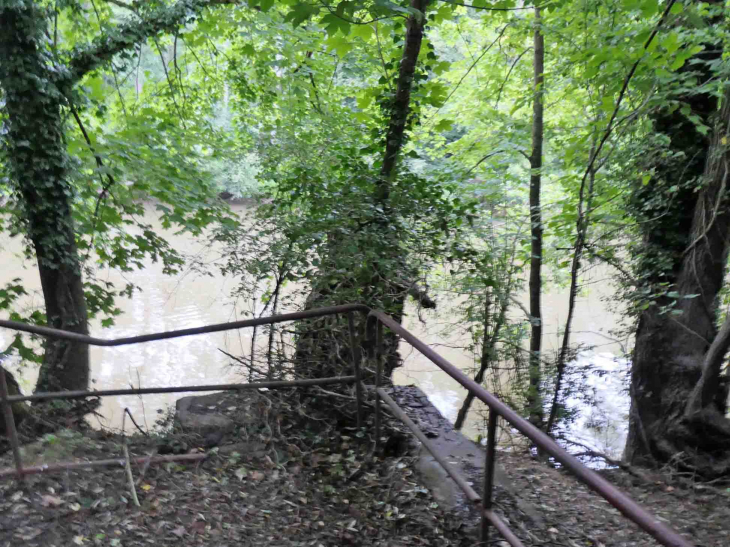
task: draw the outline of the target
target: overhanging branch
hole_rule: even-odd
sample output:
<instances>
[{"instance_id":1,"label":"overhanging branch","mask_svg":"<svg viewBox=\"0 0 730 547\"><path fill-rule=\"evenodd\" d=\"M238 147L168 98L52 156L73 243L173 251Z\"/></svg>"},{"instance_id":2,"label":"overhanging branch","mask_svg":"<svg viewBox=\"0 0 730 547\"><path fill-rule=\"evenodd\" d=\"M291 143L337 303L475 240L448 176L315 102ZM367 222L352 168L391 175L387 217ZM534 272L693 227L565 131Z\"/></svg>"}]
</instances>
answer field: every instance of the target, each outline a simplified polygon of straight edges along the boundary
<instances>
[{"instance_id":1,"label":"overhanging branch","mask_svg":"<svg viewBox=\"0 0 730 547\"><path fill-rule=\"evenodd\" d=\"M192 21L204 8L215 5L237 4L239 0L180 0L173 5L155 9L146 13L142 12L138 13L139 18L126 21L96 39L89 44L76 50L73 54L68 66L68 71L64 77L67 85L72 85L88 73L108 62L116 55L133 47L151 37L167 32L172 32L181 26Z\"/></svg>"}]
</instances>

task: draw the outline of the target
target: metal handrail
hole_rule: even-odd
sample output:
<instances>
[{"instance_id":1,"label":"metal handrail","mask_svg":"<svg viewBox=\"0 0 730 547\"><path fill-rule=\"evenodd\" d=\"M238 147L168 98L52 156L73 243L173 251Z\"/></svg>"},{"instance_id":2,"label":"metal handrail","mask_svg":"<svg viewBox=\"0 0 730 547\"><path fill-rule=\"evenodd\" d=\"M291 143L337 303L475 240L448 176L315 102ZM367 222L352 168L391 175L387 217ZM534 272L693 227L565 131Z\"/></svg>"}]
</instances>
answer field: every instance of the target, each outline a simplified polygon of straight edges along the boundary
<instances>
[{"instance_id":1,"label":"metal handrail","mask_svg":"<svg viewBox=\"0 0 730 547\"><path fill-rule=\"evenodd\" d=\"M135 336L112 339L101 339L82 334L41 326L6 320L0 320L0 326L13 330L25 332L51 338L67 340L96 346L109 347L134 344L195 335L211 333L270 324L314 318L351 312L369 313L371 309L367 306L359 304L349 304L320 308L298 312L210 325Z\"/></svg>"},{"instance_id":2,"label":"metal handrail","mask_svg":"<svg viewBox=\"0 0 730 547\"><path fill-rule=\"evenodd\" d=\"M465 374L393 319L382 312L374 310L369 313L366 330L371 338L377 323L381 323L397 334L488 406L490 410L489 430L496 426L496 415L501 416L513 427L530 439L534 444L570 470L576 477L600 495L627 517L667 547L694 547L690 543L669 527L662 523L625 494L595 472L587 467L561 447L550 437L518 414L495 396ZM494 450L495 435L489 431L487 451ZM484 491L482 505L488 505L491 500L491 492ZM493 457L487 464L486 475L494 465Z\"/></svg>"},{"instance_id":3,"label":"metal handrail","mask_svg":"<svg viewBox=\"0 0 730 547\"><path fill-rule=\"evenodd\" d=\"M355 383L357 378L353 375L336 377L300 379L294 380L261 381L242 384L216 384L147 388L133 388L91 391L40 392L30 395L10 395L5 400L10 403L56 400L62 400L125 395L137 395L175 393L225 391L237 391L251 389L278 389L290 387L300 387Z\"/></svg>"},{"instance_id":4,"label":"metal handrail","mask_svg":"<svg viewBox=\"0 0 730 547\"><path fill-rule=\"evenodd\" d=\"M0 320L0 327L52 338L105 347L126 345L257 326L347 313L350 335L351 353L354 375L337 377L260 382L241 384L225 384L86 391L37 392L32 395L9 395L5 375L0 369L0 404L16 467L14 471L0 470L0 479L16 474L21 482L26 474L55 471L83 467L97 467L114 464L119 460L102 460L79 463L77 462L29 467L23 466L12 407L16 402L112 396L116 395L212 391L231 391L266 388L271 389L356 383L357 423L360 428L363 422L363 395L360 368L360 352L356 342L353 316L356 311L365 314L371 309L361 304L350 304L245 320L115 339L101 339L82 334L46 327L5 320ZM184 460L184 456L172 456L163 461ZM208 455L196 455L196 459L202 459ZM146 462L158 461L149 458Z\"/></svg>"},{"instance_id":5,"label":"metal handrail","mask_svg":"<svg viewBox=\"0 0 730 547\"><path fill-rule=\"evenodd\" d=\"M595 491L631 520L667 547L694 547L670 527L660 522L625 494L572 456L552 439L454 366L388 315L361 304L348 304L293 313L144 335L107 340L51 328L4 320L0 320L0 327L26 332L52 338L69 340L104 347L125 345L290 321L314 318L347 313L359 404L361 396L360 369L359 364L360 350L355 341L353 318L355 312L366 314L366 338L370 343L368 349L369 357L377 361L376 394L376 443L379 437L382 364L382 325L386 326L410 344L490 408L485 474L485 486L482 498L482 540L486 542L489 524L494 525L513 546L521 545L509 528L491 509L497 422L498 416L503 418L540 448L571 471L577 478ZM0 374L1 402L7 416L12 416L11 402L6 390L4 374ZM87 397L99 396L103 393L89 391ZM362 423L361 408L358 408L358 423ZM149 388L145 393L157 389L163 390L171 388ZM55 397L63 397L63 392L58 392ZM344 376L345 383L352 378ZM22 466L17 471L22 476ZM47 394L47 398L53 398L53 394ZM213 389L217 386L205 386Z\"/></svg>"}]
</instances>

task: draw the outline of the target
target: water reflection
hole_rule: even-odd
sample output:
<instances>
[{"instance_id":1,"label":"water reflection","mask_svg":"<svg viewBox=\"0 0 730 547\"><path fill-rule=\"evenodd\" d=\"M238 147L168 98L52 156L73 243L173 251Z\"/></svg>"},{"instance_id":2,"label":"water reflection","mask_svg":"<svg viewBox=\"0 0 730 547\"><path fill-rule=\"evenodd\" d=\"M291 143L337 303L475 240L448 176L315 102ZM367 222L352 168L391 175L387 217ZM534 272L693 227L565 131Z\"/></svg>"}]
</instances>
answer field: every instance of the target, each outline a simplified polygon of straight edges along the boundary
<instances>
[{"instance_id":1,"label":"water reflection","mask_svg":"<svg viewBox=\"0 0 730 547\"><path fill-rule=\"evenodd\" d=\"M93 389L144 387L242 381L241 370L230 366L230 360L219 348L235 355L249 355L251 340L251 330L241 330L236 332L210 334L115 348L91 348ZM118 304L123 313L109 330L93 324L91 330L97 336L113 338L235 320L251 316L231 305L230 294L238 282L212 268L210 278L187 273L174 277L163 275L161 265L149 263L145 269L131 273L105 272L104 279L121 285L131 282L143 289L130 300L120 300ZM603 269L597 268L587 277L591 290L579 298L574 325L574 343L600 347L602 362L620 353L619 345L604 338L619 319L606 308L604 300L612 292ZM465 396L464 388L405 343L401 347L405 365L394 374L396 384L416 384L424 391L439 410L453 422ZM460 349L469 342L464 333L446 331L459 320L454 313L454 302L441 301L437 312L422 312L425 323L411 306L407 311L405 326L435 348L455 365L469 374L474 367L472 357ZM159 414L183 394L160 394L141 397L125 396L104 398L101 410L104 425L119 428L124 407L128 407L139 421L152 426ZM26 306L42 302L38 275L33 263L23 258L20 240L10 240L1 250L3 267L0 273L0 286L18 276L31 294ZM543 299L546 348L554 350L558 342L557 333L567 312L567 290L556 290ZM215 260L217 251L187 237L166 232L165 236L174 247L209 261ZM464 432L474 437L483 432L485 425L479 411L481 407L476 401ZM24 370L21 383L24 392L32 392L36 371ZM12 341L11 333L0 329L0 349ZM245 206L233 206L244 220L253 211ZM164 232L151 213L144 220L160 232ZM616 411L623 420L623 411L619 404Z\"/></svg>"}]
</instances>

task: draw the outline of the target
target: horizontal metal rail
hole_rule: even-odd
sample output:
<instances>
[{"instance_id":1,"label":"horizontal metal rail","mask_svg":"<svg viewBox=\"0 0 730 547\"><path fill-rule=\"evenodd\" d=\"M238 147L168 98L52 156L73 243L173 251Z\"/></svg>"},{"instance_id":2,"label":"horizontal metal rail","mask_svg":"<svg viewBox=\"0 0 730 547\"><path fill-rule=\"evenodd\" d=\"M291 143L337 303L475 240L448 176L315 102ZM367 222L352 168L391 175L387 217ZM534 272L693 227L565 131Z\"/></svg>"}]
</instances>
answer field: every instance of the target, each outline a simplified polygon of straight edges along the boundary
<instances>
[{"instance_id":1,"label":"horizontal metal rail","mask_svg":"<svg viewBox=\"0 0 730 547\"><path fill-rule=\"evenodd\" d=\"M6 320L0 320L0 326L13 330L34 334L46 337L84 343L95 346L110 347L134 344L197 335L271 324L315 318L357 311L366 314L370 311L369 307L359 304L350 304L346 305L335 306L258 318L163 332L113 339L101 339L82 334L41 326Z\"/></svg>"},{"instance_id":2,"label":"horizontal metal rail","mask_svg":"<svg viewBox=\"0 0 730 547\"><path fill-rule=\"evenodd\" d=\"M125 458L116 458L118 459L97 460L81 462L74 462L23 467L21 473L24 475L41 474L74 469L80 469L98 467L109 467L117 465L124 467L126 463ZM130 462L141 464L155 464L173 462L183 462L200 461L205 460L208 456L207 452L197 454L188 454L163 456L130 458ZM15 469L0 470L0 479L6 478L18 474Z\"/></svg>"},{"instance_id":3,"label":"horizontal metal rail","mask_svg":"<svg viewBox=\"0 0 730 547\"><path fill-rule=\"evenodd\" d=\"M562 464L580 480L600 495L627 517L665 546L670 547L693 547L693 545L668 526L661 522L629 497L595 472L588 468L556 443L553 439L522 417L491 393L466 375L447 360L389 316L382 312L374 310L368 314L367 330L371 338L377 323L381 323L405 340L432 362L458 382L516 429L526 436L539 448Z\"/></svg>"},{"instance_id":4,"label":"horizontal metal rail","mask_svg":"<svg viewBox=\"0 0 730 547\"><path fill-rule=\"evenodd\" d=\"M388 394L381 388L377 388L377 392L383 400L390 408L396 416L409 428L446 472L460 487L467 497L470 502L477 503L481 501L481 497L469 484L454 467L447 462L434 448L431 443L425 435Z\"/></svg>"},{"instance_id":5,"label":"horizontal metal rail","mask_svg":"<svg viewBox=\"0 0 730 547\"><path fill-rule=\"evenodd\" d=\"M126 395L135 395L169 393L191 392L234 391L254 389L285 389L283 388L353 383L356 379L354 375L348 376L293 380L289 381L268 381L238 384L219 384L186 386L118 389L94 391L41 392L30 395L15 395L6 397L9 403L29 401L37 401L67 399L74 399Z\"/></svg>"},{"instance_id":6,"label":"horizontal metal rail","mask_svg":"<svg viewBox=\"0 0 730 547\"><path fill-rule=\"evenodd\" d=\"M82 334L46 327L5 320L0 320L0 327L46 337L105 347L128 345L238 329L278 323L310 319L340 314L347 314L350 327L350 342L353 347L352 358L355 375L350 376L293 380L289 381L272 381L241 384L228 384L106 390L98 391L77 391L43 392L30 395L9 395L4 374L0 369L0 400L16 466L16 469L0 470L0 479L13 475L22 480L24 475L85 467L114 465L120 460L106 460L86 462L74 462L23 468L12 409L12 403L35 401L128 395L213 391L228 391L266 388L271 389L354 383L360 383L360 373L359 352L354 350L356 343L352 316L353 312L368 313L371 309L361 304L349 304L278 315L177 330L113 339L101 339ZM362 426L362 390L359 384L356 393L358 426ZM204 459L198 455L178 460Z\"/></svg>"},{"instance_id":7,"label":"horizontal metal rail","mask_svg":"<svg viewBox=\"0 0 730 547\"><path fill-rule=\"evenodd\" d=\"M577 478L599 494L628 518L667 547L694 547L690 543L669 527L659 521L630 498L596 473L588 468L562 448L550 437L530 423L501 401L458 369L397 322L385 314L360 304L349 304L280 315L130 337L106 340L68 331L4 320L0 320L0 326L37 335L106 347L126 345L284 322L315 318L344 313L360 312L367 315L366 331L368 340L373 341L378 322L397 334L488 406L490 410L503 418L513 427L530 439L534 444L570 470ZM510 530L488 509L484 517L504 534ZM11 401L6 392L1 394L3 407L9 410ZM90 392L87 396L95 396L100 392ZM484 498L492 494L484 492ZM353 350L353 361L357 360ZM379 401L383 393L378 393ZM493 465L493 460L487 466Z\"/></svg>"}]
</instances>

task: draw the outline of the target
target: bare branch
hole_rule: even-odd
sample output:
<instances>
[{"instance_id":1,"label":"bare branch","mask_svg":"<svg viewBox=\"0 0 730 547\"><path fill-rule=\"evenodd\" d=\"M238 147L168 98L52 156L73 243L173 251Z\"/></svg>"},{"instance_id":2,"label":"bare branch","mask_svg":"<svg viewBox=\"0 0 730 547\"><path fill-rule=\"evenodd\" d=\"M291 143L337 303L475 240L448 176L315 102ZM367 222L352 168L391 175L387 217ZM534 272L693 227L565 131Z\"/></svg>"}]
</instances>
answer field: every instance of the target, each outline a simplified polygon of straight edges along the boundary
<instances>
[{"instance_id":1,"label":"bare branch","mask_svg":"<svg viewBox=\"0 0 730 547\"><path fill-rule=\"evenodd\" d=\"M474 166L469 169L466 173L466 175L468 175L473 171L483 162L493 156L499 153L504 152L504 150L497 150L486 155L476 162Z\"/></svg>"},{"instance_id":2,"label":"bare branch","mask_svg":"<svg viewBox=\"0 0 730 547\"><path fill-rule=\"evenodd\" d=\"M63 78L62 84L72 85L88 73L108 62L116 55L135 46L149 38L167 32L173 32L179 27L195 19L202 10L210 6L228 4L237 4L239 0L179 0L174 5L157 8L147 13L138 12L139 19L128 20L96 39L90 44L75 51L68 66L68 71Z\"/></svg>"}]
</instances>

